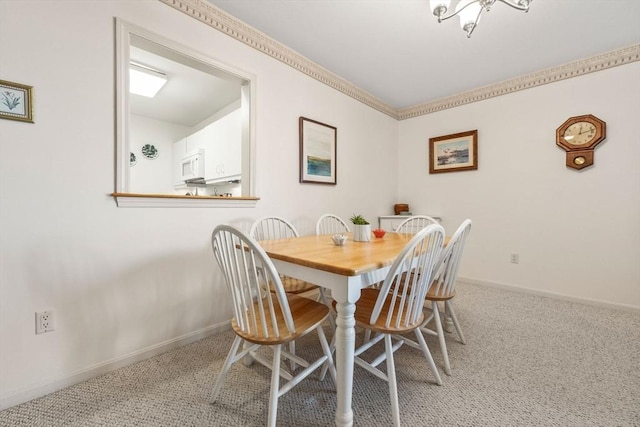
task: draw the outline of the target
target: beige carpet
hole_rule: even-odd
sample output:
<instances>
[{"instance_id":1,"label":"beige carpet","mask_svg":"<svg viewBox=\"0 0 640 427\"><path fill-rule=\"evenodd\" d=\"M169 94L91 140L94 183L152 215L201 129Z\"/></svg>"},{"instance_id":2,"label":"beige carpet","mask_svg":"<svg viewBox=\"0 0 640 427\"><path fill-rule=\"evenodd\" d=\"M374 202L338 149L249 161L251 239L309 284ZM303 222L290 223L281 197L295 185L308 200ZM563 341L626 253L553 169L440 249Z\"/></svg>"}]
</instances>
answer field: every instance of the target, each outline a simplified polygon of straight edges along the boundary
<instances>
[{"instance_id":1,"label":"beige carpet","mask_svg":"<svg viewBox=\"0 0 640 427\"><path fill-rule=\"evenodd\" d=\"M461 283L456 306L468 343L463 346L450 336L448 341L453 376L443 375L443 386L436 386L420 352L405 345L396 355L402 425L410 426L640 426L640 315ZM270 372L258 364L248 367L236 363L232 368L217 403L213 406L207 403L208 394L232 341L232 332L225 332L30 402L0 412L0 426L263 426L266 422ZM280 399L278 417L279 426L334 426L335 395L333 384L328 377L321 384L314 375ZM356 426L389 426L391 422L387 383L356 367L353 406ZM443 366L438 346L433 337L426 338L438 367ZM311 335L297 346L302 353L306 341L316 351L315 336Z\"/></svg>"}]
</instances>

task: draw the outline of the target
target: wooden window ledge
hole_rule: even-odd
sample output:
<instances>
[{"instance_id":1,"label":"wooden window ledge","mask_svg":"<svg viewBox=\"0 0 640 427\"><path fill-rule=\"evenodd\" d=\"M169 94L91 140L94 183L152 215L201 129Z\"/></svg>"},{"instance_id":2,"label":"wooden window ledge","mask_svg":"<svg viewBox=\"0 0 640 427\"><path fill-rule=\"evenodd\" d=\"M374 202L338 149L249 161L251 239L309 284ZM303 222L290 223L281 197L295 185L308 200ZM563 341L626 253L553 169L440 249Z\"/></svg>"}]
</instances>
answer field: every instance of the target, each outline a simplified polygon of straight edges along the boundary
<instances>
[{"instance_id":1,"label":"wooden window ledge","mask_svg":"<svg viewBox=\"0 0 640 427\"><path fill-rule=\"evenodd\" d=\"M208 208L251 208L255 207L259 198L257 197L236 197L214 196L197 196L158 194L122 193L111 193L118 207L176 207L181 208L185 207Z\"/></svg>"}]
</instances>

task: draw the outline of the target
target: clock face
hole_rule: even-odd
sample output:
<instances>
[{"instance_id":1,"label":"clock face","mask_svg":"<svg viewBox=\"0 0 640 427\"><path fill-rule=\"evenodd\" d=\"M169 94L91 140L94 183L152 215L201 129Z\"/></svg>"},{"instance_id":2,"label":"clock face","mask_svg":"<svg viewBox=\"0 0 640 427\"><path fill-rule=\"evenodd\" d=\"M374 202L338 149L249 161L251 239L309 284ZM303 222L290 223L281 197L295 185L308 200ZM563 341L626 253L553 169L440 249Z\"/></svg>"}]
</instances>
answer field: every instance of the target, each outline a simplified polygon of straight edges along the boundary
<instances>
[{"instance_id":1,"label":"clock face","mask_svg":"<svg viewBox=\"0 0 640 427\"><path fill-rule=\"evenodd\" d=\"M596 136L596 128L593 123L588 122L584 121L579 121L569 126L565 131L563 137L566 142L571 145L579 146L587 144Z\"/></svg>"}]
</instances>

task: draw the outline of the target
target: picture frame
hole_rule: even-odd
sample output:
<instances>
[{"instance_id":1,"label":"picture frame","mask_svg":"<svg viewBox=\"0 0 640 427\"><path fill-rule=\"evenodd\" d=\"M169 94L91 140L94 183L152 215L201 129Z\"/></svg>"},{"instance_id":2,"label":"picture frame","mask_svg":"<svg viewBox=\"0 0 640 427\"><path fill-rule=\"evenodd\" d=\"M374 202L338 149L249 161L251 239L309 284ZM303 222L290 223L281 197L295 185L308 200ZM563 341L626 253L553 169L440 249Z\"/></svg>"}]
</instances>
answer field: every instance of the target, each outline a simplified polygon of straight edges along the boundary
<instances>
[{"instance_id":1,"label":"picture frame","mask_svg":"<svg viewBox=\"0 0 640 427\"><path fill-rule=\"evenodd\" d=\"M429 174L473 170L478 170L478 150L477 146L478 140L478 130L472 130L453 134L436 137L429 139Z\"/></svg>"},{"instance_id":2,"label":"picture frame","mask_svg":"<svg viewBox=\"0 0 640 427\"><path fill-rule=\"evenodd\" d=\"M3 80L0 80L0 118L5 119L21 121L33 123L32 108L32 93L33 87L26 85Z\"/></svg>"},{"instance_id":3,"label":"picture frame","mask_svg":"<svg viewBox=\"0 0 640 427\"><path fill-rule=\"evenodd\" d=\"M300 183L311 183L337 185L337 128L333 126L314 120L303 117L299 117L299 141L300 163Z\"/></svg>"}]
</instances>

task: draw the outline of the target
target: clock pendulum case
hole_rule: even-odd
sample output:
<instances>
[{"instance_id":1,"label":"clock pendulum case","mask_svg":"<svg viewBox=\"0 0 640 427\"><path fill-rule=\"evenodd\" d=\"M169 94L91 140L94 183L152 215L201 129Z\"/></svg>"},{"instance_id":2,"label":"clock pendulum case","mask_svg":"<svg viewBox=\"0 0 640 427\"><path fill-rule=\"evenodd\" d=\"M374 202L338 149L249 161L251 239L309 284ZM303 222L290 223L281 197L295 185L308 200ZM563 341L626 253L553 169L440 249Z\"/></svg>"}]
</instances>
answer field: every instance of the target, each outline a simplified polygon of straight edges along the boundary
<instances>
[{"instance_id":1,"label":"clock pendulum case","mask_svg":"<svg viewBox=\"0 0 640 427\"><path fill-rule=\"evenodd\" d=\"M592 115L572 116L564 122L556 131L556 144L566 151L566 166L578 170L593 165L594 161L594 150L596 146L606 138L606 123Z\"/></svg>"}]
</instances>

